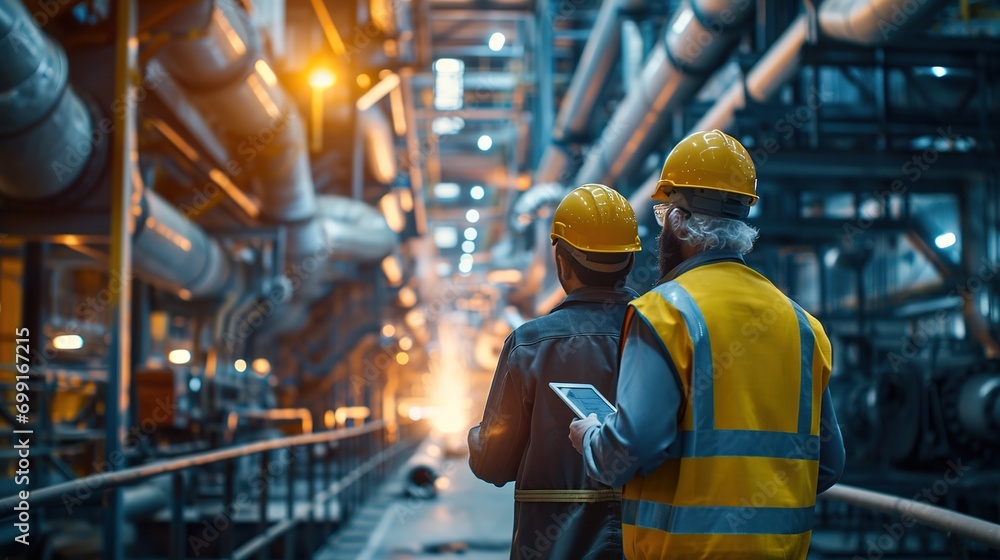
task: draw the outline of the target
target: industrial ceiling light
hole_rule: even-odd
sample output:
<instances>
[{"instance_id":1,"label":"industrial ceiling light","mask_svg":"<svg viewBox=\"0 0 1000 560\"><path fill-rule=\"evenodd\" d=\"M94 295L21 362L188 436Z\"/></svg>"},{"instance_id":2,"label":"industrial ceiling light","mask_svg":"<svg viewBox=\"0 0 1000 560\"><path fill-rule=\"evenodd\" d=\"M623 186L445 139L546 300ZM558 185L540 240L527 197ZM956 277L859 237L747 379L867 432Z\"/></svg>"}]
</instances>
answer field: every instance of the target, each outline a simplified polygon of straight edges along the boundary
<instances>
[{"instance_id":1,"label":"industrial ceiling light","mask_svg":"<svg viewBox=\"0 0 1000 560\"><path fill-rule=\"evenodd\" d=\"M259 358L254 360L251 364L252 369L257 375L262 377L268 374L271 370L271 366L268 360L264 358Z\"/></svg>"},{"instance_id":2,"label":"industrial ceiling light","mask_svg":"<svg viewBox=\"0 0 1000 560\"><path fill-rule=\"evenodd\" d=\"M178 365L186 364L191 361L192 356L190 351L186 349L174 349L168 353L168 361L173 364Z\"/></svg>"},{"instance_id":3,"label":"industrial ceiling light","mask_svg":"<svg viewBox=\"0 0 1000 560\"><path fill-rule=\"evenodd\" d=\"M433 189L435 198L448 200L449 199L454 199L458 197L460 193L460 186L456 183L444 182L444 183L436 183Z\"/></svg>"},{"instance_id":4,"label":"industrial ceiling light","mask_svg":"<svg viewBox=\"0 0 1000 560\"><path fill-rule=\"evenodd\" d=\"M491 50L495 52L499 52L503 47L505 43L505 35L500 32L496 32L491 35L488 42L488 45Z\"/></svg>"},{"instance_id":5,"label":"industrial ceiling light","mask_svg":"<svg viewBox=\"0 0 1000 560\"><path fill-rule=\"evenodd\" d=\"M65 334L63 335L58 335L52 339L52 343L53 347L59 350L74 350L81 349L84 344L84 339L79 335Z\"/></svg>"},{"instance_id":6,"label":"industrial ceiling light","mask_svg":"<svg viewBox=\"0 0 1000 560\"><path fill-rule=\"evenodd\" d=\"M473 263L470 261L464 261L459 263L458 269L461 274L466 275L470 273L472 268Z\"/></svg>"},{"instance_id":7,"label":"industrial ceiling light","mask_svg":"<svg viewBox=\"0 0 1000 560\"><path fill-rule=\"evenodd\" d=\"M308 77L308 82L311 88L322 90L333 86L336 82L336 76L330 69L323 67L313 68Z\"/></svg>"},{"instance_id":8,"label":"industrial ceiling light","mask_svg":"<svg viewBox=\"0 0 1000 560\"><path fill-rule=\"evenodd\" d=\"M471 223L477 223L480 218L480 213L475 209L469 209L466 214L466 220Z\"/></svg>"},{"instance_id":9,"label":"industrial ceiling light","mask_svg":"<svg viewBox=\"0 0 1000 560\"><path fill-rule=\"evenodd\" d=\"M476 200L480 200L484 198L485 192L484 188L479 185L474 185L470 190L470 195L472 199Z\"/></svg>"},{"instance_id":10,"label":"industrial ceiling light","mask_svg":"<svg viewBox=\"0 0 1000 560\"><path fill-rule=\"evenodd\" d=\"M462 251L465 253L473 253L475 250L475 242L467 240L462 243Z\"/></svg>"},{"instance_id":11,"label":"industrial ceiling light","mask_svg":"<svg viewBox=\"0 0 1000 560\"><path fill-rule=\"evenodd\" d=\"M941 249L945 249L950 247L956 244L957 238L955 234L951 232L947 232L940 235L935 238L935 245Z\"/></svg>"},{"instance_id":12,"label":"industrial ceiling light","mask_svg":"<svg viewBox=\"0 0 1000 560\"><path fill-rule=\"evenodd\" d=\"M469 241L475 241L478 236L478 230L472 227L469 227L464 230L464 238Z\"/></svg>"},{"instance_id":13,"label":"industrial ceiling light","mask_svg":"<svg viewBox=\"0 0 1000 560\"><path fill-rule=\"evenodd\" d=\"M413 289L407 286L403 286L398 293L398 299L401 306L408 308L413 307L417 302L417 294Z\"/></svg>"},{"instance_id":14,"label":"industrial ceiling light","mask_svg":"<svg viewBox=\"0 0 1000 560\"><path fill-rule=\"evenodd\" d=\"M493 139L488 135L483 135L478 138L477 144L478 148L482 151L488 151L492 147L493 143Z\"/></svg>"}]
</instances>

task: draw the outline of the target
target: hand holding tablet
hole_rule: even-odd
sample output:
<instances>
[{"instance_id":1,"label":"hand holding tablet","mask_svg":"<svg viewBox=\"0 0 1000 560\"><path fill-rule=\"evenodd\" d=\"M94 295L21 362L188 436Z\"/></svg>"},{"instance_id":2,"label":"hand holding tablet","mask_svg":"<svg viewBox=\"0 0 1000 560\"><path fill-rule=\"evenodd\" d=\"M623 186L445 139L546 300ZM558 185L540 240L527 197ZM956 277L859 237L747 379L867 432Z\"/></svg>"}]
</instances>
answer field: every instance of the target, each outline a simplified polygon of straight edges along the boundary
<instances>
[{"instance_id":1,"label":"hand holding tablet","mask_svg":"<svg viewBox=\"0 0 1000 560\"><path fill-rule=\"evenodd\" d=\"M592 384L566 383L560 383L550 382L549 386L570 408L579 419L585 419L589 415L594 413L601 422L609 414L617 410Z\"/></svg>"}]
</instances>

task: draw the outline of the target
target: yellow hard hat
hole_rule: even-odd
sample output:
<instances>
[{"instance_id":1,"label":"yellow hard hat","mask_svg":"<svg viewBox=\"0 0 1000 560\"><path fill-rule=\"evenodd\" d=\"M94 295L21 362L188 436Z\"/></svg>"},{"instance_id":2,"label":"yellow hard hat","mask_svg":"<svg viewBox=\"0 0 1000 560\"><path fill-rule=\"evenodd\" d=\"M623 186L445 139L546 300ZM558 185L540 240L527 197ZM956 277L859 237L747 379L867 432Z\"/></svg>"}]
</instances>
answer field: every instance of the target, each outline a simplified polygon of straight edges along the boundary
<instances>
[{"instance_id":1,"label":"yellow hard hat","mask_svg":"<svg viewBox=\"0 0 1000 560\"><path fill-rule=\"evenodd\" d=\"M641 250L637 220L630 204L621 194L609 187L597 184L586 184L573 190L562 200L555 212L550 237L552 241L562 240L574 248L582 251L600 253L616 253L637 252Z\"/></svg>"},{"instance_id":2,"label":"yellow hard hat","mask_svg":"<svg viewBox=\"0 0 1000 560\"><path fill-rule=\"evenodd\" d=\"M678 143L666 158L653 199L666 202L675 188L692 189L704 189L710 191L725 192L749 197L749 203L740 203L746 207L754 205L758 199L756 192L756 170L749 152L734 138L719 130L712 130L693 133ZM723 215L706 209L705 213ZM691 209L695 211L703 211L697 208Z\"/></svg>"}]
</instances>

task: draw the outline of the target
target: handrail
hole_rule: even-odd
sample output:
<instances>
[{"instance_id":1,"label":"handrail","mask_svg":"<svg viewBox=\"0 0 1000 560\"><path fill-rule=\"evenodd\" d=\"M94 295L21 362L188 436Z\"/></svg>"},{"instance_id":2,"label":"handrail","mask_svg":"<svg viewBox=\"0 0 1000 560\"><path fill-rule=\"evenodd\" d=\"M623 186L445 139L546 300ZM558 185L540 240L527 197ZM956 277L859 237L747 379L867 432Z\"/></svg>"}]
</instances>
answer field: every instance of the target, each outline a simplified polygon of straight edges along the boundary
<instances>
[{"instance_id":1,"label":"handrail","mask_svg":"<svg viewBox=\"0 0 1000 560\"><path fill-rule=\"evenodd\" d=\"M362 426L325 431L245 444L207 452L193 454L182 458L155 462L123 470L95 474L31 491L30 500L32 506L43 505L56 501L64 495L73 492L82 485L86 487L92 492L98 492L125 485L169 473L278 449L320 443L338 441L377 431L385 427L384 420L377 420ZM16 495L0 499L0 511L8 512L13 510L20 500Z\"/></svg>"},{"instance_id":2,"label":"handrail","mask_svg":"<svg viewBox=\"0 0 1000 560\"><path fill-rule=\"evenodd\" d=\"M842 502L855 506L887 514L907 515L920 524L970 540L982 543L994 549L1000 549L1000 525L988 522L981 519L923 502L883 493L841 484L837 484L818 497Z\"/></svg>"}]
</instances>

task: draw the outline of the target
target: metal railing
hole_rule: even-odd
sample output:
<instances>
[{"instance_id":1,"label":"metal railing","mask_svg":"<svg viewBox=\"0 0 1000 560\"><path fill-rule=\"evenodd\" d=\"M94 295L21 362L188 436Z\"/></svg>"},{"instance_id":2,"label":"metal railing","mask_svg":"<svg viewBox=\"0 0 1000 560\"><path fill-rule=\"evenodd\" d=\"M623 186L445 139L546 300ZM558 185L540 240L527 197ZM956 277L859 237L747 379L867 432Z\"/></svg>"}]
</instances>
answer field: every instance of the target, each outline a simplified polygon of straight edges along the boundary
<instances>
[{"instance_id":1,"label":"metal railing","mask_svg":"<svg viewBox=\"0 0 1000 560\"><path fill-rule=\"evenodd\" d=\"M984 544L990 548L1000 550L1000 524L991 523L981 519L923 502L865 489L841 484L837 484L821 495L821 499L841 502L852 506L890 515L909 516L913 521L926 527L945 532L960 541L967 540Z\"/></svg>"},{"instance_id":2,"label":"metal railing","mask_svg":"<svg viewBox=\"0 0 1000 560\"><path fill-rule=\"evenodd\" d=\"M101 494L163 476L171 476L169 556L171 560L185 558L189 546L185 506L188 484L185 475L193 470L221 466L224 471L223 513L227 515L226 526L218 529L218 550L223 558L245 559L255 555L259 558L267 558L273 542L283 537L284 558L296 558L296 528L303 521L309 521L305 549L312 551L316 544L313 532L317 519L316 508L323 508L323 534L328 536L334 529L330 509L332 500L338 499L338 525L358 508L388 469L395 467L403 453L416 447L419 437L402 437L392 445L387 445L385 421L379 420L360 426L279 438L239 445L105 473L100 473L34 490L30 494L31 508L74 500L81 489L88 494ZM258 509L256 535L235 549L233 539L235 522L232 518L237 504L237 460L260 454L260 472L269 474L254 498ZM285 478L285 514L282 520L269 525L268 518L271 488L283 474ZM0 511L9 512L20 502L18 495L0 499ZM305 496L296 504L296 481L304 475ZM306 449L304 473L297 456L291 450L302 447ZM288 449L289 461L272 460L271 453ZM334 465L340 478L332 479ZM321 488L317 493L316 480L321 479ZM325 446L321 454L315 446ZM400 426L401 437L407 427Z\"/></svg>"}]
</instances>

